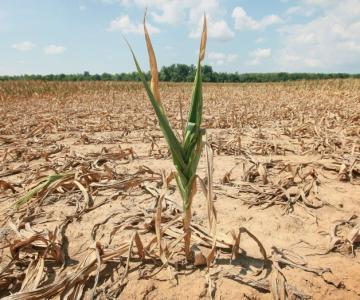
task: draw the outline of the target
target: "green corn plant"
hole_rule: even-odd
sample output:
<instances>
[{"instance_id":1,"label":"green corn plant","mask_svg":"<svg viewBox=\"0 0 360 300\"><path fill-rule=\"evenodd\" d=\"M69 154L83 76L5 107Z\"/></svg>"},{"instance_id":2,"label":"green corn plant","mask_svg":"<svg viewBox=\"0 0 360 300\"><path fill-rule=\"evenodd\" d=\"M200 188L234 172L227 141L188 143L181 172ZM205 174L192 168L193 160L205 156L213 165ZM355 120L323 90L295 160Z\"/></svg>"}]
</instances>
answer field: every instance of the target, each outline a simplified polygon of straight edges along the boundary
<instances>
[{"instance_id":1,"label":"green corn plant","mask_svg":"<svg viewBox=\"0 0 360 300\"><path fill-rule=\"evenodd\" d=\"M156 59L146 25L145 14L144 21L144 30L149 58L151 73L151 80L150 87L130 45L128 44L134 60L138 73L158 119L160 127L171 152L174 165L177 171L176 180L183 202L184 215L183 222L185 250L186 260L191 261L190 243L191 235L190 225L191 223L191 206L192 200L196 191L196 173L203 146L201 125L202 119L203 102L202 93L202 85L201 62L204 60L207 36L207 27L206 18L204 15L204 21L196 73L194 82L190 110L182 142L177 138L169 123L165 110L161 102L158 84L158 73Z\"/></svg>"},{"instance_id":2,"label":"green corn plant","mask_svg":"<svg viewBox=\"0 0 360 300\"><path fill-rule=\"evenodd\" d=\"M32 189L29 191L23 196L17 200L14 204L15 207L18 208L29 201L29 200L45 190L45 189L53 183L68 176L70 176L73 174L53 174L44 179L39 183Z\"/></svg>"}]
</instances>

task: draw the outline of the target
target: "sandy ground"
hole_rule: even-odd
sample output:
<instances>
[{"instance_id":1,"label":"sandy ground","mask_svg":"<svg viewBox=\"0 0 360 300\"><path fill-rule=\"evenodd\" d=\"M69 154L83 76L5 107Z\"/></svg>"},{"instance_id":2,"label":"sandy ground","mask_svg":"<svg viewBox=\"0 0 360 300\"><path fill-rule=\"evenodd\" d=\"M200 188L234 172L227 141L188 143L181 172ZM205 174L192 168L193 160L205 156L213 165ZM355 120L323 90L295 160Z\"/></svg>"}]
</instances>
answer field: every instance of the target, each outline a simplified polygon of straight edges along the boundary
<instances>
[{"instance_id":1,"label":"sandy ground","mask_svg":"<svg viewBox=\"0 0 360 300\"><path fill-rule=\"evenodd\" d=\"M244 226L262 243L267 253L264 269L256 275L264 261L256 243L245 234L241 235L239 254L231 261L231 248L219 250L211 267L186 265L180 240L169 268L160 269L161 262L154 257L142 262L136 258L136 247L129 263L129 274L122 278L127 262L127 252L101 264L94 296L101 299L196 299L212 297L216 299L273 299L274 288L259 288L258 282L271 282L278 267L281 279L286 280L287 299L360 299L360 261L359 257L360 227L360 81L334 81L282 84L204 85L204 123L209 141L214 151L214 202L217 212L217 232L226 236L233 243L232 233ZM145 226L153 219L156 198L148 190L159 192L162 184L162 171L167 177L174 168L152 110L140 86L114 83L50 83L46 84L30 83L27 87L19 85L17 94L4 98L0 110L0 179L12 187L13 191L5 184L0 185L1 212L0 298L13 294L14 299L30 299L28 291L40 291L34 299L46 298L43 288L58 282L64 276L76 273L88 256L114 251L130 240L136 229L144 244L155 237L154 228ZM179 99L183 104L185 116L191 89L189 85L164 85L161 90L171 122L181 136L181 117L179 111ZM34 196L18 208L11 206L43 176L56 173L75 173L72 180ZM85 300L91 297L97 271L93 270L78 281L77 291L70 284L54 295L65 297L67 290ZM53 232L58 229L58 236L54 243L61 247L62 257L57 262L48 243L45 249L38 240L19 247L19 242L38 233ZM170 184L162 217L181 215L182 204L174 180ZM193 203L193 223L208 229L206 200L199 188ZM203 154L199 168L199 177L206 178L206 158ZM29 275L32 261L38 262L45 255L44 265ZM288 262L277 263L272 249L277 249ZM169 245L174 239L165 234L163 238ZM257 289L245 280L249 278L257 282ZM31 277L30 285L23 283ZM85 191L73 182L78 181ZM210 250L200 245L203 252ZM148 271L152 276L143 276Z\"/></svg>"}]
</instances>

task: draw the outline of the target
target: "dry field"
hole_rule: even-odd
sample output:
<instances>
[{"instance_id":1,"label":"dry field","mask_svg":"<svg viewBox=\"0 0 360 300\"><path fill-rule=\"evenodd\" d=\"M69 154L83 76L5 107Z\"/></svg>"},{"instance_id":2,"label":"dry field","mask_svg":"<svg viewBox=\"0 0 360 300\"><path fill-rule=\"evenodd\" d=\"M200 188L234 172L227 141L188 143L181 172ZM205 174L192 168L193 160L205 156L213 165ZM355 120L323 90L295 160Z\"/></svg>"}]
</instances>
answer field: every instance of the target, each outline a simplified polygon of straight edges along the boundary
<instances>
[{"instance_id":1,"label":"dry field","mask_svg":"<svg viewBox=\"0 0 360 300\"><path fill-rule=\"evenodd\" d=\"M9 299L119 299L360 299L360 79L264 84L203 84L204 112L203 127L207 129L207 137L213 151L213 188L217 213L217 255L209 270L202 261L211 248L212 240L208 227L207 202L199 186L193 203L192 243L196 264L186 264L181 220L182 208L181 200L171 175L173 168L169 152L158 126L157 119L140 83L94 82L0 82L0 298ZM160 84L161 95L173 127L181 136L182 126L181 115L186 116L191 92L191 84ZM207 166L204 150L199 167L199 176L205 179Z\"/></svg>"}]
</instances>

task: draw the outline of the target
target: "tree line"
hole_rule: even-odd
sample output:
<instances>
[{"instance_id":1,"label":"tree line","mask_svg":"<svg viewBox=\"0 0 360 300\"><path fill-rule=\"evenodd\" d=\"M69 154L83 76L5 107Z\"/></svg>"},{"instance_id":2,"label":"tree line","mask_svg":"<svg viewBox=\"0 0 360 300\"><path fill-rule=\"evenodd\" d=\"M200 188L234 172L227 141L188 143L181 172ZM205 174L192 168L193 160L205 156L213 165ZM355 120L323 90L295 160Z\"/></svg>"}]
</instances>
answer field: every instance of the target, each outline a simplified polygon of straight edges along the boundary
<instances>
[{"instance_id":1,"label":"tree line","mask_svg":"<svg viewBox=\"0 0 360 300\"><path fill-rule=\"evenodd\" d=\"M210 65L203 65L203 82L226 82L230 83L243 82L279 82L284 81L307 80L331 79L350 78L360 78L360 74L336 73L288 73L284 72L270 73L239 73L215 72ZM33 80L56 81L140 81L140 79L137 72L110 74L111 73L93 74L86 71L81 74L60 74L38 75L33 74L29 75L4 76L0 76L0 81L11 80ZM194 65L178 64L173 64L171 65L162 67L159 73L159 77L160 81L171 82L191 82L194 80L196 68ZM150 80L150 73L146 71L145 76Z\"/></svg>"}]
</instances>

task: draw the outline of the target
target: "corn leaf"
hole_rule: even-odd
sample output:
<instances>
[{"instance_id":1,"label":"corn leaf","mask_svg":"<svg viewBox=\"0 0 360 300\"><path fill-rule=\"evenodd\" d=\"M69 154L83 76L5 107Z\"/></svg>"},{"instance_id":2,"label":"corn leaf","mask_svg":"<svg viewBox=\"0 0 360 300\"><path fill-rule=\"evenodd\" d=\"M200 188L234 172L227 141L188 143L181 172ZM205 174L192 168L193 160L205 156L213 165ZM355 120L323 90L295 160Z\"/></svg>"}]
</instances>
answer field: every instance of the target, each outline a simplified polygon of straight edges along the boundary
<instances>
[{"instance_id":1,"label":"corn leaf","mask_svg":"<svg viewBox=\"0 0 360 300\"><path fill-rule=\"evenodd\" d=\"M162 110L160 106L156 100L146 80L144 73L143 73L134 53L130 45L128 44L132 54L138 73L147 93L153 107L158 118L160 127L168 144L168 145L173 156L174 164L179 165L184 168L186 165L184 161L183 151L180 143L176 137L170 125L166 116Z\"/></svg>"},{"instance_id":2,"label":"corn leaf","mask_svg":"<svg viewBox=\"0 0 360 300\"><path fill-rule=\"evenodd\" d=\"M146 25L146 13L145 11L143 23L144 27L145 39L146 41L149 58L151 74L151 89L156 100L161 107L163 109L160 97L158 75L157 63L156 58L152 45Z\"/></svg>"},{"instance_id":3,"label":"corn leaf","mask_svg":"<svg viewBox=\"0 0 360 300\"><path fill-rule=\"evenodd\" d=\"M206 17L204 17L204 23L195 78L191 101L191 104L183 141L181 144L171 127L160 100L160 95L158 87L158 72L155 54L152 46L149 34L147 30L145 21L146 13L144 19L144 30L149 58L151 73L151 88L144 75L133 51L128 42L126 40L132 54L138 73L157 116L159 123L161 129L172 154L174 164L177 171L176 180L183 202L184 209L186 212L191 204L191 198L194 193L194 182L198 165L201 155L203 143L202 140L202 132L201 128L203 104L202 91L202 86L201 63L205 56L207 33Z\"/></svg>"}]
</instances>

